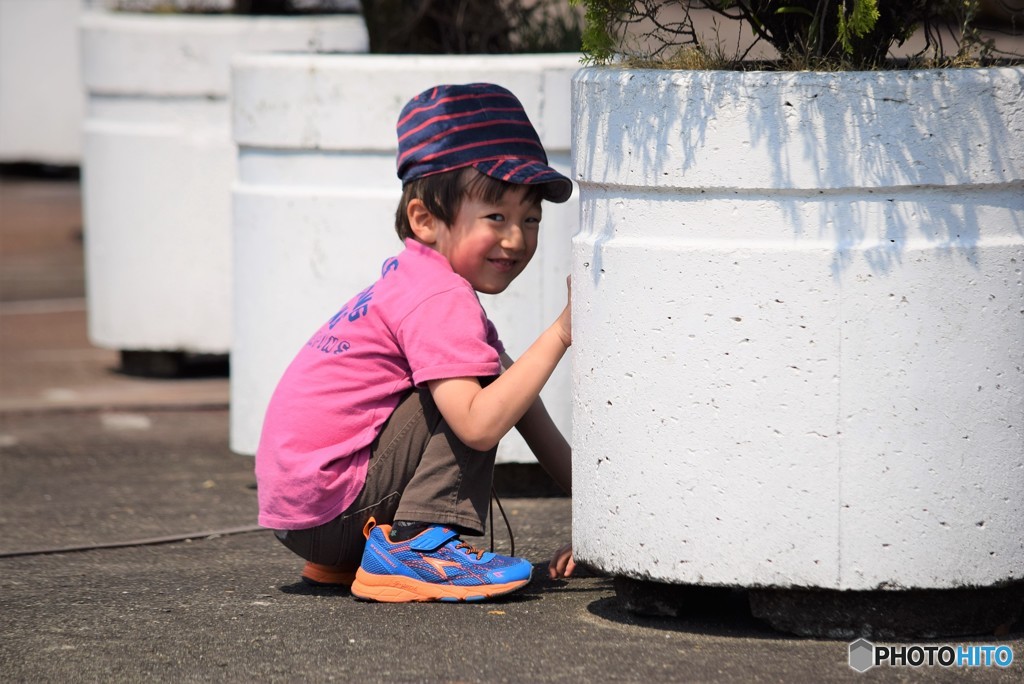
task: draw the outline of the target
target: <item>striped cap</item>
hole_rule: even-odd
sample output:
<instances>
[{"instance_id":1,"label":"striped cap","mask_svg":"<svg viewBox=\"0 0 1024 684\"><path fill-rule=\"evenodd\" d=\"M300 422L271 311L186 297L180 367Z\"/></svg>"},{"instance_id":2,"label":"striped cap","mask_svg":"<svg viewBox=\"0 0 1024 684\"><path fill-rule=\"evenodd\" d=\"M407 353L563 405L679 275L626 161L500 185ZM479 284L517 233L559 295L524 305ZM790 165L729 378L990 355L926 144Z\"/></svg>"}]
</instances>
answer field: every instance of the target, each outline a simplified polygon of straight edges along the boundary
<instances>
[{"instance_id":1,"label":"striped cap","mask_svg":"<svg viewBox=\"0 0 1024 684\"><path fill-rule=\"evenodd\" d=\"M404 184L421 177L471 166L480 172L494 178L516 184L545 184L544 198L554 202L565 202L572 194L572 183L568 178L548 166L546 154L537 134L520 102L509 90L493 84L475 83L466 85L440 85L427 90L412 99L402 110L397 125L398 143L397 174Z\"/></svg>"}]
</instances>

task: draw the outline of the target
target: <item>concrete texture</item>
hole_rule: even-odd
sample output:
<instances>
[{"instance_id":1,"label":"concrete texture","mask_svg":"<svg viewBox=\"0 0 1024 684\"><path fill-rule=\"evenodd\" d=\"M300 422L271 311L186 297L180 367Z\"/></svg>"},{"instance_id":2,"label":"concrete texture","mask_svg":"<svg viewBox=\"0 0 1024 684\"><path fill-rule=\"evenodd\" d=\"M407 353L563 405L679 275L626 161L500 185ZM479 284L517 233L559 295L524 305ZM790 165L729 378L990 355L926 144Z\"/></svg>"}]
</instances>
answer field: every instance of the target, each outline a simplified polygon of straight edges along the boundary
<instances>
[{"instance_id":1,"label":"concrete texture","mask_svg":"<svg viewBox=\"0 0 1024 684\"><path fill-rule=\"evenodd\" d=\"M1024 625L1015 625L1007 634L969 640L1011 646L1017 659L1009 669L873 668L861 676L848 666L848 640L800 639L777 633L751 617L745 602L731 595L694 606L672 618L639 616L621 609L612 579L595 575L560 582L544 579L542 568L552 550L570 536L570 504L566 498L505 498L519 553L537 564L536 580L524 591L499 602L459 605L384 605L359 602L340 591L311 589L297 581L301 563L265 532L237 532L252 527L256 512L251 460L228 449L227 379L220 377L169 381L126 378L114 372L117 355L88 346L81 307L81 272L56 268L45 254L75 249L75 183L51 185L0 179L0 272L17 267L28 280L59 282L60 299L13 299L5 288L0 303L0 529L0 680L7 682L92 681L145 682L423 681L428 682L739 682L962 681L1019 682L1024 671ZM152 541L122 548L9 556L14 552L134 541ZM31 235L41 246L30 269L28 252L17 252L19 224L37 220ZM68 200L63 209L31 197L48 197L59 193ZM500 521L496 524L498 550L509 548ZM154 543L171 536L191 536L192 541ZM46 396L65 397L62 403L45 403Z\"/></svg>"},{"instance_id":2,"label":"concrete texture","mask_svg":"<svg viewBox=\"0 0 1024 684\"><path fill-rule=\"evenodd\" d=\"M575 536L579 554L608 572L683 584L860 591L985 587L1024 582L1024 241L1024 142L1020 98L1024 67L981 69L867 72L732 72L586 68L573 77L574 165L584 219L573 241ZM662 521L678 521L666 534Z\"/></svg>"}]
</instances>

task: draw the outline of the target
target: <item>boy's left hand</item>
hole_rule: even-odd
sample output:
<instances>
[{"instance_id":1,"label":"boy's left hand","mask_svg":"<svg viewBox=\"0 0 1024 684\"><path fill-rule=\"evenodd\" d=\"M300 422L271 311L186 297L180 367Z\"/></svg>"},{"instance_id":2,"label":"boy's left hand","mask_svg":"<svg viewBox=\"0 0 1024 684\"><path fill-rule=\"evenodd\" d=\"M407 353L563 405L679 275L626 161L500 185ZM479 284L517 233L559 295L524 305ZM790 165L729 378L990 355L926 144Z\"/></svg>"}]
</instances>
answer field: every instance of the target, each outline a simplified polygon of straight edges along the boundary
<instances>
[{"instance_id":1,"label":"boy's left hand","mask_svg":"<svg viewBox=\"0 0 1024 684\"><path fill-rule=\"evenodd\" d=\"M549 564L549 578L556 579L563 577L570 577L575 569L576 565L573 555L571 544L568 544L557 550Z\"/></svg>"}]
</instances>

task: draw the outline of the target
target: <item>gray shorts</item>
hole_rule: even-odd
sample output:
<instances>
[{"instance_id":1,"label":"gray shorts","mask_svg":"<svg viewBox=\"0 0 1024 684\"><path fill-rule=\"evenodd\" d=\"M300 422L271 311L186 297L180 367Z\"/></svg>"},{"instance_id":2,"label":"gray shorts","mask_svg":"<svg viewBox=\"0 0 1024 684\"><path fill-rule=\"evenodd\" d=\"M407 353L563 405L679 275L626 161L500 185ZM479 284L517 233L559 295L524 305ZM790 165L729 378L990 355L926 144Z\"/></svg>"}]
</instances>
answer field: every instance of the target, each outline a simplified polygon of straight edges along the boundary
<instances>
[{"instance_id":1,"label":"gray shorts","mask_svg":"<svg viewBox=\"0 0 1024 684\"><path fill-rule=\"evenodd\" d=\"M363 527L371 516L380 524L389 524L396 520L428 522L458 526L477 534L483 534L489 502L496 449L484 452L469 448L456 437L442 417L427 389L413 391L400 402L372 444L366 481L358 498L346 511L333 520L313 528L301 530L275 531L276 536L287 547L304 559L315 563L354 569L359 566L364 546Z\"/></svg>"}]
</instances>

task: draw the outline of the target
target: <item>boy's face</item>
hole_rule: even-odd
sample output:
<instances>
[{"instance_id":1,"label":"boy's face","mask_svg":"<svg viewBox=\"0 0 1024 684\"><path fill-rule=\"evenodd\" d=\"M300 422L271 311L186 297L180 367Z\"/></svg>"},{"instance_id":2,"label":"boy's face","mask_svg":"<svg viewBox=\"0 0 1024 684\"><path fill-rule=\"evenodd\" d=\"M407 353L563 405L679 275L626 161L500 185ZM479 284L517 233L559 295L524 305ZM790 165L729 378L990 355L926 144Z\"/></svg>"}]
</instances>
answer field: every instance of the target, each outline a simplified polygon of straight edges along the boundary
<instances>
[{"instance_id":1,"label":"boy's face","mask_svg":"<svg viewBox=\"0 0 1024 684\"><path fill-rule=\"evenodd\" d=\"M451 226L444 226L438 232L434 248L448 259L454 271L468 281L476 291L488 294L501 293L524 270L536 251L541 217L540 202L529 202L524 199L527 193L524 186L507 191L497 202L492 203L470 196L465 198Z\"/></svg>"}]
</instances>

